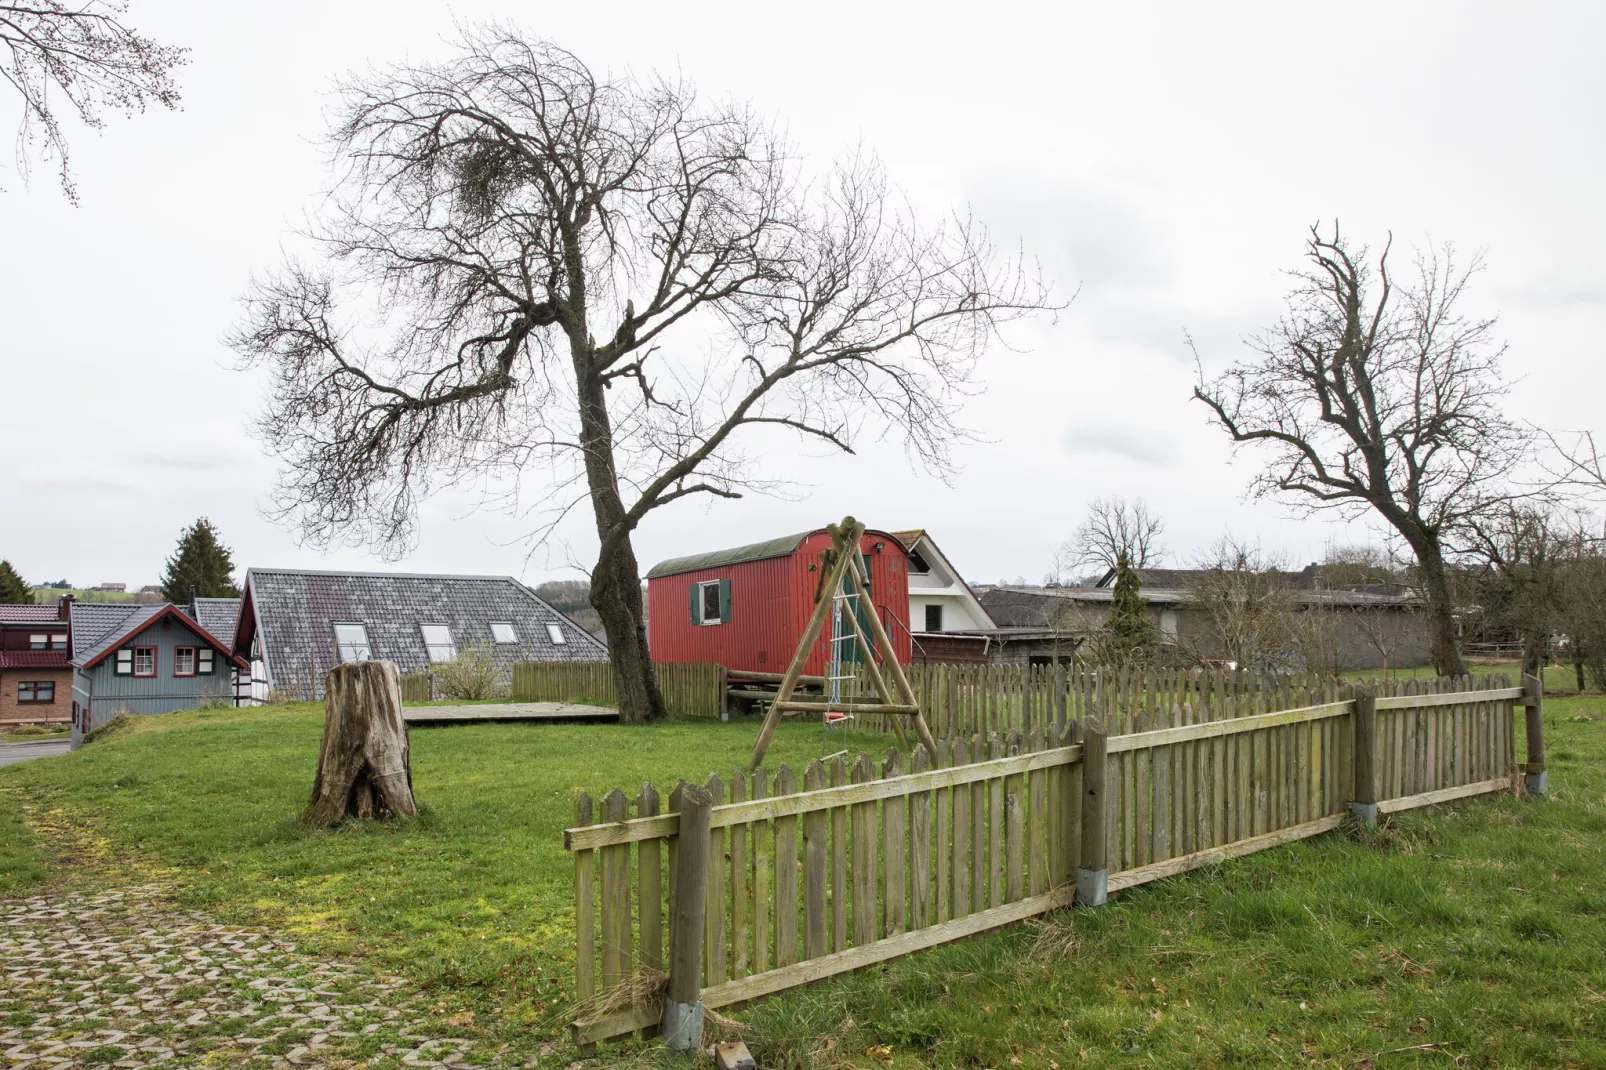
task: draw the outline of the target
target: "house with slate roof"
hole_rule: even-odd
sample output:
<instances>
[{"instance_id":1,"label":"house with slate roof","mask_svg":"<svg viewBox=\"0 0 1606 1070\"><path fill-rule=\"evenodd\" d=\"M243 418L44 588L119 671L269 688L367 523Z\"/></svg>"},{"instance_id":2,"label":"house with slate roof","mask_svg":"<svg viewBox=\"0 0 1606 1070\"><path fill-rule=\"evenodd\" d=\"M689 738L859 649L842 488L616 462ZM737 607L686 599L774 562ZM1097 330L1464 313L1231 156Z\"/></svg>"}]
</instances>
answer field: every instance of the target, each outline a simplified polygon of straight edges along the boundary
<instances>
[{"instance_id":1,"label":"house with slate roof","mask_svg":"<svg viewBox=\"0 0 1606 1070\"><path fill-rule=\"evenodd\" d=\"M381 659L395 661L404 674L425 670L433 662L448 661L469 644L487 651L501 671L510 673L512 664L533 661L606 661L607 646L512 577L350 572L248 568L231 649L250 669L250 695L260 701L270 690L307 701L322 698L324 681L332 666L347 661Z\"/></svg>"},{"instance_id":2,"label":"house with slate roof","mask_svg":"<svg viewBox=\"0 0 1606 1070\"><path fill-rule=\"evenodd\" d=\"M69 662L68 600L47 605L0 604L0 725L14 724L67 723L70 717L72 671Z\"/></svg>"},{"instance_id":3,"label":"house with slate roof","mask_svg":"<svg viewBox=\"0 0 1606 1070\"><path fill-rule=\"evenodd\" d=\"M92 603L72 602L69 609L74 744L80 743L84 734L120 713L158 714L196 707L208 701L233 701L237 670L248 670L247 663L233 655L228 640L217 637L173 604Z\"/></svg>"}]
</instances>

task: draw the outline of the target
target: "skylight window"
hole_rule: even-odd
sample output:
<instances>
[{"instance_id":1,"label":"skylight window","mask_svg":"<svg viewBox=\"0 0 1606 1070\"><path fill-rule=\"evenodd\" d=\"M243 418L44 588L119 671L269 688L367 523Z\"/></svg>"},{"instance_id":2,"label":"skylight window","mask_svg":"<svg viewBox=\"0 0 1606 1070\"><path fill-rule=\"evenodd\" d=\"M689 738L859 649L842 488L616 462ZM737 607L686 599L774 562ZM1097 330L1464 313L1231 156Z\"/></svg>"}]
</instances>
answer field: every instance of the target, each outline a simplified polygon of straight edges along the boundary
<instances>
[{"instance_id":1,"label":"skylight window","mask_svg":"<svg viewBox=\"0 0 1606 1070\"><path fill-rule=\"evenodd\" d=\"M360 623L338 623L333 626L337 646L338 660L342 663L370 660L372 655L365 624Z\"/></svg>"},{"instance_id":2,"label":"skylight window","mask_svg":"<svg viewBox=\"0 0 1606 1070\"><path fill-rule=\"evenodd\" d=\"M513 624L502 622L492 622L490 626L494 643L500 644L513 644L518 642L517 634Z\"/></svg>"},{"instance_id":3,"label":"skylight window","mask_svg":"<svg viewBox=\"0 0 1606 1070\"><path fill-rule=\"evenodd\" d=\"M566 636L560 626L554 623L547 623L546 628L550 641L555 645L565 645L567 642Z\"/></svg>"},{"instance_id":4,"label":"skylight window","mask_svg":"<svg viewBox=\"0 0 1606 1070\"><path fill-rule=\"evenodd\" d=\"M422 624L420 626L428 658L432 662L445 662L454 660L457 655L449 626L438 624Z\"/></svg>"}]
</instances>

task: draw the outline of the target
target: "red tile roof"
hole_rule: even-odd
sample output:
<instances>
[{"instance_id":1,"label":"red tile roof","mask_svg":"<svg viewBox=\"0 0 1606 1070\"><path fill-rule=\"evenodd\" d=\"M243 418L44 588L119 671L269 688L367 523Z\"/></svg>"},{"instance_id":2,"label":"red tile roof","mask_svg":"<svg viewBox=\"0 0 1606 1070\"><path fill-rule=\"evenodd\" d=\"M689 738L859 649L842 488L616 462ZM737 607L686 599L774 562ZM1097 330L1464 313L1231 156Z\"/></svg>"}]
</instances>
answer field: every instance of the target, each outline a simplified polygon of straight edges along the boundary
<instances>
[{"instance_id":1,"label":"red tile roof","mask_svg":"<svg viewBox=\"0 0 1606 1070\"><path fill-rule=\"evenodd\" d=\"M0 669L23 668L67 668L69 663L69 652L63 649L54 651L40 650L17 651L13 650L0 650Z\"/></svg>"},{"instance_id":2,"label":"red tile roof","mask_svg":"<svg viewBox=\"0 0 1606 1070\"><path fill-rule=\"evenodd\" d=\"M33 622L54 621L59 619L59 604L40 605L0 604L0 622Z\"/></svg>"}]
</instances>

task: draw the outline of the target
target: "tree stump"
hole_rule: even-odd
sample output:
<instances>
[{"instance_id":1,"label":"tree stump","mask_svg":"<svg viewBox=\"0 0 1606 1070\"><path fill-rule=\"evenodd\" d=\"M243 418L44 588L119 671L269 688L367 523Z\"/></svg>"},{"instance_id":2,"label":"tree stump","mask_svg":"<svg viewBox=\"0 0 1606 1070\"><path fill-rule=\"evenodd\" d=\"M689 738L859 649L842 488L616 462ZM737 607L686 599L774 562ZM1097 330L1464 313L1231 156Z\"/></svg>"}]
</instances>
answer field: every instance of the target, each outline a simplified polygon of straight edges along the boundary
<instances>
[{"instance_id":1,"label":"tree stump","mask_svg":"<svg viewBox=\"0 0 1606 1070\"><path fill-rule=\"evenodd\" d=\"M301 819L302 828L325 828L349 817L368 821L417 813L412 790L408 733L403 717L399 667L390 661L368 661L343 664L333 668L326 679L326 716L313 795Z\"/></svg>"}]
</instances>

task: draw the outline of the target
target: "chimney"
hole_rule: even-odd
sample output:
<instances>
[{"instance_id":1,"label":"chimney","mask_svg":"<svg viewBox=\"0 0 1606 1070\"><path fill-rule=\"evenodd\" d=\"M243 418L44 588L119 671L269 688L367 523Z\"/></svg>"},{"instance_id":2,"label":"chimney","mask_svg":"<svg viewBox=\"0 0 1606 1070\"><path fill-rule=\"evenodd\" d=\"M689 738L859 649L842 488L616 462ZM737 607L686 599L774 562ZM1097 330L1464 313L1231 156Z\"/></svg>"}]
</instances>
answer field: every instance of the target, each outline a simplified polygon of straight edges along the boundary
<instances>
[{"instance_id":1,"label":"chimney","mask_svg":"<svg viewBox=\"0 0 1606 1070\"><path fill-rule=\"evenodd\" d=\"M197 587L193 583L189 585L189 603L192 617L198 612L197 605Z\"/></svg>"},{"instance_id":2,"label":"chimney","mask_svg":"<svg viewBox=\"0 0 1606 1070\"><path fill-rule=\"evenodd\" d=\"M68 594L61 597L58 609L58 620L66 620L70 619L70 606L75 600L73 595Z\"/></svg>"}]
</instances>

